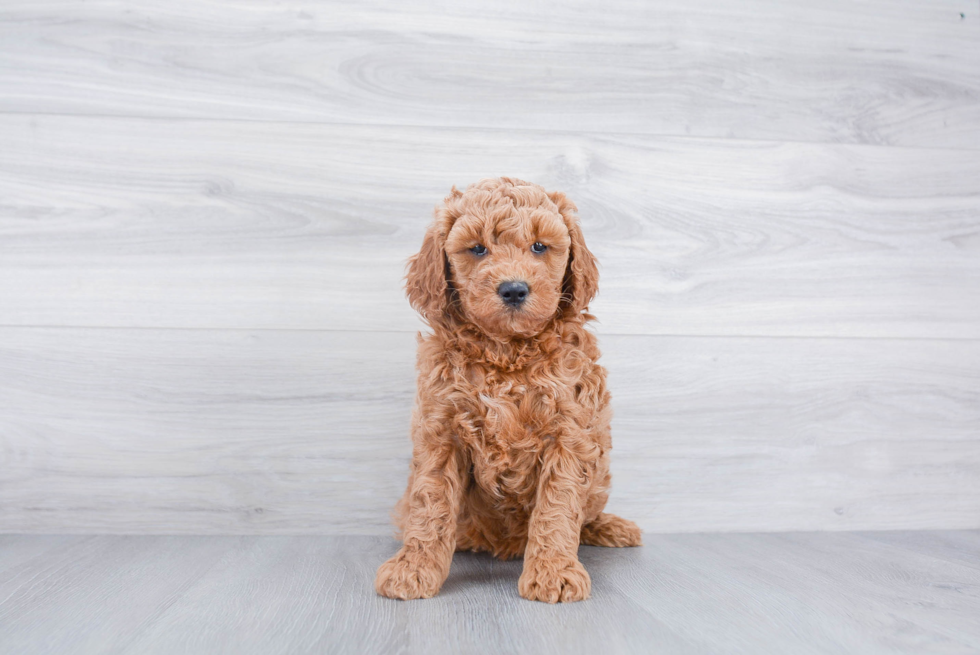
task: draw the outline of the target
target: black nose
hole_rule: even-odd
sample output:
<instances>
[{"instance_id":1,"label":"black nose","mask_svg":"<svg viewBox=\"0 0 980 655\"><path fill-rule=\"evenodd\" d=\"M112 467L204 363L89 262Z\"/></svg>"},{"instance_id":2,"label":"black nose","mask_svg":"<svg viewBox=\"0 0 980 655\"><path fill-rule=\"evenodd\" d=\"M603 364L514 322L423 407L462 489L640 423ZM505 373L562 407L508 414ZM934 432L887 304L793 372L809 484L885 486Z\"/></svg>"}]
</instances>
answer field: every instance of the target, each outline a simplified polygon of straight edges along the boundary
<instances>
[{"instance_id":1,"label":"black nose","mask_svg":"<svg viewBox=\"0 0 980 655\"><path fill-rule=\"evenodd\" d=\"M507 304L513 307L518 307L524 303L529 292L529 287L525 282L519 281L503 282L498 288L498 294L503 300Z\"/></svg>"}]
</instances>

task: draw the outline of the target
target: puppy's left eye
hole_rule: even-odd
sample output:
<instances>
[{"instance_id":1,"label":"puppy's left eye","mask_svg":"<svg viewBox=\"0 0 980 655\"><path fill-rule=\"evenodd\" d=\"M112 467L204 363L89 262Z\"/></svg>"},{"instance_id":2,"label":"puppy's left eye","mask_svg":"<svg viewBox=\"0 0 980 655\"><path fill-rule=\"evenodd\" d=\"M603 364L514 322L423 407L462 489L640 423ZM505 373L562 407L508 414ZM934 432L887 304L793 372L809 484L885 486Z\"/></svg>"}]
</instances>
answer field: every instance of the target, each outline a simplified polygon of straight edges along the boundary
<instances>
[{"instance_id":1,"label":"puppy's left eye","mask_svg":"<svg viewBox=\"0 0 980 655\"><path fill-rule=\"evenodd\" d=\"M539 254L543 253L547 250L547 246L539 242L535 242L531 247L532 252Z\"/></svg>"}]
</instances>

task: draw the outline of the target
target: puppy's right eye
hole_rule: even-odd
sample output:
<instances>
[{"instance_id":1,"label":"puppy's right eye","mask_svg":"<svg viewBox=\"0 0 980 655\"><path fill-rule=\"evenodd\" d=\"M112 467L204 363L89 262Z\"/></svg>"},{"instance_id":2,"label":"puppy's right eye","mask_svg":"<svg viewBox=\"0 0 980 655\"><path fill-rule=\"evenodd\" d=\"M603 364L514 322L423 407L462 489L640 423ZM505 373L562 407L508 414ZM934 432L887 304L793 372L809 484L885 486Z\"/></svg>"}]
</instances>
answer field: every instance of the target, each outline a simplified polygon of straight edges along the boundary
<instances>
[{"instance_id":1,"label":"puppy's right eye","mask_svg":"<svg viewBox=\"0 0 980 655\"><path fill-rule=\"evenodd\" d=\"M478 244L470 249L470 251L477 256L481 256L485 255L488 251L486 247L482 244Z\"/></svg>"}]
</instances>

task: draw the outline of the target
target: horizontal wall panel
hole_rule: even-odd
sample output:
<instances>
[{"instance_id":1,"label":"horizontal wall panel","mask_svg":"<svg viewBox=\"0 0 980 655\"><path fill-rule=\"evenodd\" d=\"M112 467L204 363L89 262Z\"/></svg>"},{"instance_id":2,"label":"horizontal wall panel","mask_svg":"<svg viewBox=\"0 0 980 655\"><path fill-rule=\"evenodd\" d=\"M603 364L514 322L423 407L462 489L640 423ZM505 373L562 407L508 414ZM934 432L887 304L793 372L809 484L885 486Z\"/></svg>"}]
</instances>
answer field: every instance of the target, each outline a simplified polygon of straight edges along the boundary
<instances>
[{"instance_id":1,"label":"horizontal wall panel","mask_svg":"<svg viewBox=\"0 0 980 655\"><path fill-rule=\"evenodd\" d=\"M388 514L406 480L410 444L407 432L414 389L414 336L410 334L297 331L78 329L0 329L0 532L387 534ZM980 341L719 338L607 336L601 338L614 399L613 493L609 508L656 532L979 528L980 518Z\"/></svg>"},{"instance_id":2,"label":"horizontal wall panel","mask_svg":"<svg viewBox=\"0 0 980 655\"><path fill-rule=\"evenodd\" d=\"M652 3L612 2L597 12L595 2L494 4L464 2L354 3L170 0L87 2L21 0L4 2L0 15L0 112L177 117L646 133L734 138L980 148L980 16L973 0L939 2L734 0L701 4L675 0Z\"/></svg>"},{"instance_id":3,"label":"horizontal wall panel","mask_svg":"<svg viewBox=\"0 0 980 655\"><path fill-rule=\"evenodd\" d=\"M490 175L511 174L564 190L578 203L588 242L602 263L600 294L593 307L606 334L654 334L978 338L980 333L980 161L971 151L665 138L649 136L202 121L0 116L0 325L259 328L416 331L420 325L400 291L405 259L418 248L433 207L451 189Z\"/></svg>"}]
</instances>

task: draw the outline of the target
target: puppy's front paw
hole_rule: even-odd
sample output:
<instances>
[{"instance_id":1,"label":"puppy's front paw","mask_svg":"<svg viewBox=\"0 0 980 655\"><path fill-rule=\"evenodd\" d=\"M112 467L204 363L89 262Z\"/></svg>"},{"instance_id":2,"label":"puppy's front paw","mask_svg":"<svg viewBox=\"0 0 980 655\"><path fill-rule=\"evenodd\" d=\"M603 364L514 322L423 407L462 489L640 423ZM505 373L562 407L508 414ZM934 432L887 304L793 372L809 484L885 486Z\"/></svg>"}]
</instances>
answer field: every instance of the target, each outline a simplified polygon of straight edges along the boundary
<instances>
[{"instance_id":1,"label":"puppy's front paw","mask_svg":"<svg viewBox=\"0 0 980 655\"><path fill-rule=\"evenodd\" d=\"M590 576L580 562L576 558L559 557L555 558L536 558L526 559L518 587L520 595L525 599L542 601L548 603L580 601L589 597L591 588Z\"/></svg>"},{"instance_id":2,"label":"puppy's front paw","mask_svg":"<svg viewBox=\"0 0 980 655\"><path fill-rule=\"evenodd\" d=\"M401 551L379 567L376 577L375 588L378 594L389 598L405 600L433 597L437 594L446 576L439 568L431 562L422 558L410 556Z\"/></svg>"}]
</instances>

